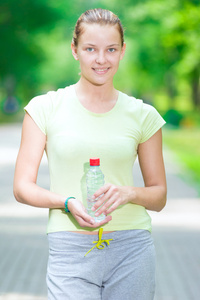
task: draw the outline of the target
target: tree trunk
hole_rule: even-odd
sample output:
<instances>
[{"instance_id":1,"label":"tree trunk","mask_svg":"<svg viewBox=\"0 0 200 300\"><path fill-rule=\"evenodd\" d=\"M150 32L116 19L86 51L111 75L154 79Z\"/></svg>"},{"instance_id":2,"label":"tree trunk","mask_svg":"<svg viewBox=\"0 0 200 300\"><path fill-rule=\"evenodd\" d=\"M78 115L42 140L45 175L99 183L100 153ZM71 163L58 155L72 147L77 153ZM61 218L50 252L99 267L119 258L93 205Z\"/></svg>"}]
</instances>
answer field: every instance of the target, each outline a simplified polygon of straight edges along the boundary
<instances>
[{"instance_id":1,"label":"tree trunk","mask_svg":"<svg viewBox=\"0 0 200 300\"><path fill-rule=\"evenodd\" d=\"M174 75L172 71L168 71L167 73L166 71L165 78L165 82L166 90L170 100L169 106L171 107L169 108L173 108L174 106L174 98L175 98L177 94L176 85L176 80Z\"/></svg>"},{"instance_id":2,"label":"tree trunk","mask_svg":"<svg viewBox=\"0 0 200 300\"><path fill-rule=\"evenodd\" d=\"M200 109L200 67L198 66L197 65L196 69L193 70L191 78L192 95L192 100L195 108Z\"/></svg>"}]
</instances>

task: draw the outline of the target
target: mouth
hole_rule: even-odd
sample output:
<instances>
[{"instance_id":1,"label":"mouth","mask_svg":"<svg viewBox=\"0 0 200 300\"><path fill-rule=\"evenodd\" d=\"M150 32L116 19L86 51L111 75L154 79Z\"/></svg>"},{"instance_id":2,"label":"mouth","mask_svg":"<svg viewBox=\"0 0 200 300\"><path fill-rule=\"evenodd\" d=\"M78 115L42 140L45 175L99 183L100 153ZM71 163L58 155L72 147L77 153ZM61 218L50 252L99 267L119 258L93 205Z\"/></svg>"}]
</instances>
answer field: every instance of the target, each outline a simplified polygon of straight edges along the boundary
<instances>
[{"instance_id":1,"label":"mouth","mask_svg":"<svg viewBox=\"0 0 200 300\"><path fill-rule=\"evenodd\" d=\"M107 73L107 71L111 68L92 68L95 72L95 73L99 74L103 74Z\"/></svg>"}]
</instances>

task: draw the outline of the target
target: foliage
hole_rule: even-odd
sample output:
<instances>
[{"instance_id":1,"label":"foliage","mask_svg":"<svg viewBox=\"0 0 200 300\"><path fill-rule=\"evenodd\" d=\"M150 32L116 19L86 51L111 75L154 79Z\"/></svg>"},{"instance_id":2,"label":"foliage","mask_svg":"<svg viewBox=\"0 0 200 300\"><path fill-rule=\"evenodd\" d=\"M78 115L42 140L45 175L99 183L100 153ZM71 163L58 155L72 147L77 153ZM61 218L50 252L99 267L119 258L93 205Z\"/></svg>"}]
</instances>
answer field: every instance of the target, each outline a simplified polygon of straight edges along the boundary
<instances>
[{"instance_id":1,"label":"foliage","mask_svg":"<svg viewBox=\"0 0 200 300\"><path fill-rule=\"evenodd\" d=\"M127 35L134 38L136 47L135 56L132 61L141 75L142 79L137 76L136 83L141 94L156 92L162 89L168 96L171 101L170 106L174 106L174 100L178 94L183 93L182 88L188 85L192 96L193 104L200 107L200 91L199 82L200 60L200 41L199 37L200 33L200 3L193 1L186 1L175 0L165 4L159 0L153 0L149 1L141 1L128 10L128 14L125 21L128 23Z\"/></svg>"},{"instance_id":2,"label":"foliage","mask_svg":"<svg viewBox=\"0 0 200 300\"><path fill-rule=\"evenodd\" d=\"M125 38L127 45L126 55L120 65L120 69L115 78L115 84L117 88L155 104L159 110L175 109L190 110L194 108L200 108L200 91L199 82L200 60L200 4L198 0L174 0L170 2L164 2L160 0L126 0L122 1L112 0L93 0L87 1L79 0L72 2L64 0L21 0L19 4L14 0L7 1L0 0L0 37L3 42L1 48L0 75L1 79L0 92L0 103L7 94L12 92L16 94L17 98L21 98L22 102L26 102L34 95L50 89L56 89L72 83L78 80L79 66L72 58L70 46L74 26L79 15L86 10L91 8L100 7L112 10L119 15L125 28ZM14 91L14 83L16 83L16 91Z\"/></svg>"},{"instance_id":3,"label":"foliage","mask_svg":"<svg viewBox=\"0 0 200 300\"><path fill-rule=\"evenodd\" d=\"M33 68L34 65L42 61L44 58L42 51L37 45L34 40L35 33L39 30L49 31L56 17L55 11L43 1L32 1L24 0L19 3L14 0L0 2L0 37L3 42L1 45L1 59L0 64L1 76L4 77L11 74L21 80L24 76L29 68Z\"/></svg>"}]
</instances>

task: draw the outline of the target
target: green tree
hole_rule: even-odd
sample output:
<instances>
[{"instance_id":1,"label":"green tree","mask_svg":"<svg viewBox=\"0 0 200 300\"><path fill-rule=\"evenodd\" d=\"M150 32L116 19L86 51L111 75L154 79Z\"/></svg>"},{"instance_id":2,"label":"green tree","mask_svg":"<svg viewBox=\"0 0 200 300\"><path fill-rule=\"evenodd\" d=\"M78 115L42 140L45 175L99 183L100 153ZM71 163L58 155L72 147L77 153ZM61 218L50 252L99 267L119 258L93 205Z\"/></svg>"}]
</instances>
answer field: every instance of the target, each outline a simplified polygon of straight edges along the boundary
<instances>
[{"instance_id":1,"label":"green tree","mask_svg":"<svg viewBox=\"0 0 200 300\"><path fill-rule=\"evenodd\" d=\"M72 36L73 28L77 19L82 12L92 7L99 6L98 2L93 0L89 1L85 1L79 0L74 2L70 2L65 0L21 0L17 2L14 0L0 0L0 29L1 49L0 71L1 85L1 90L6 90L6 94L9 96L15 93L24 99L28 99L42 90L45 90L44 85L56 87L66 83L71 83L77 77L78 69L68 62L73 59L68 60L70 49L70 44Z\"/></svg>"},{"instance_id":2,"label":"green tree","mask_svg":"<svg viewBox=\"0 0 200 300\"><path fill-rule=\"evenodd\" d=\"M200 4L199 0L174 0L170 2L164 2L161 0L128 0L118 3L114 0L108 3L110 8L118 12L126 28L126 37L128 45L131 50L127 49L128 54L126 68L123 72L128 71L128 76L123 76L125 82L130 75L132 78L132 85L139 96L149 95L162 91L166 93L172 104L177 95L180 93L180 86L188 86L188 97L191 92L191 101L195 107L200 107L200 82L199 78L200 64Z\"/></svg>"},{"instance_id":3,"label":"green tree","mask_svg":"<svg viewBox=\"0 0 200 300\"><path fill-rule=\"evenodd\" d=\"M86 1L80 0L70 3L65 0L36 0L32 1L22 0L17 4L15 0L5 1L0 0L0 37L3 42L1 49L0 74L2 80L9 91L9 86L14 86L13 82L17 81L18 93L25 94L29 98L38 92L45 91L51 87L56 88L75 82L78 78L78 66L71 56L70 44L75 23L80 14L87 9L98 7L110 9L119 15L125 28L125 39L127 43L127 49L125 57L115 78L117 88L128 91L136 96L150 100L160 93L168 95L167 98L171 103L187 90L187 98L191 94L191 101L196 108L200 106L199 78L200 58L200 5L199 0L174 0L170 2L164 2L160 0L125 0L120 2L116 0L94 0Z\"/></svg>"},{"instance_id":4,"label":"green tree","mask_svg":"<svg viewBox=\"0 0 200 300\"><path fill-rule=\"evenodd\" d=\"M38 45L35 36L39 31L47 32L52 29L53 25L58 18L58 12L52 7L49 4L47 0L34 1L22 0L18 2L14 0L5 1L1 0L0 5L0 31L1 49L0 72L2 86L7 89L7 94L14 94L16 82L19 89L23 87L23 90L31 90L34 86L36 79L34 71L36 67L44 58L43 51Z\"/></svg>"}]
</instances>

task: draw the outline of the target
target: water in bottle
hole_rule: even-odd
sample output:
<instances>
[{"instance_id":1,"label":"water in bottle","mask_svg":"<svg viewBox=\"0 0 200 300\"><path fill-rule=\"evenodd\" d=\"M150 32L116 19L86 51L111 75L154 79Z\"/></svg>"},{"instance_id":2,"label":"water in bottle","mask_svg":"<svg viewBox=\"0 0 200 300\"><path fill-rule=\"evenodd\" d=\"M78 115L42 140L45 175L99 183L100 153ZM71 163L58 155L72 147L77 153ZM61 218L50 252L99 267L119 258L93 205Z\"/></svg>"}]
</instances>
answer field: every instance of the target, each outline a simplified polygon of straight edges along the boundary
<instances>
[{"instance_id":1,"label":"water in bottle","mask_svg":"<svg viewBox=\"0 0 200 300\"><path fill-rule=\"evenodd\" d=\"M105 219L105 215L103 214L97 217L95 215L96 211L93 211L91 210L93 206L98 199L92 199L93 194L101 187L104 185L104 176L100 168L100 159L98 158L91 158L90 161L90 168L86 175L87 189L87 208L88 214L94 218L95 222L99 222ZM101 194L100 198L102 196Z\"/></svg>"}]
</instances>

